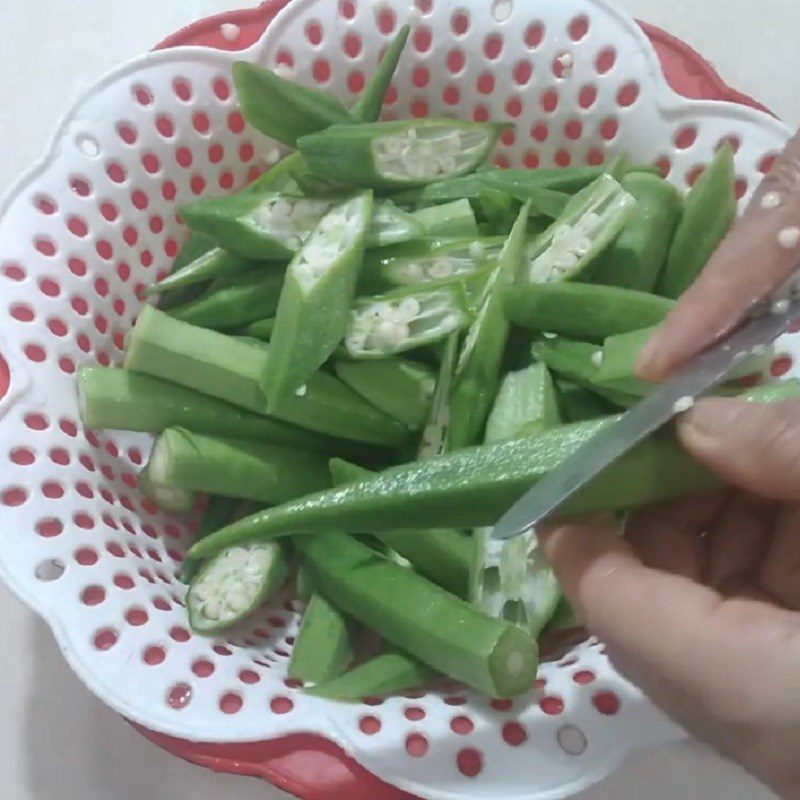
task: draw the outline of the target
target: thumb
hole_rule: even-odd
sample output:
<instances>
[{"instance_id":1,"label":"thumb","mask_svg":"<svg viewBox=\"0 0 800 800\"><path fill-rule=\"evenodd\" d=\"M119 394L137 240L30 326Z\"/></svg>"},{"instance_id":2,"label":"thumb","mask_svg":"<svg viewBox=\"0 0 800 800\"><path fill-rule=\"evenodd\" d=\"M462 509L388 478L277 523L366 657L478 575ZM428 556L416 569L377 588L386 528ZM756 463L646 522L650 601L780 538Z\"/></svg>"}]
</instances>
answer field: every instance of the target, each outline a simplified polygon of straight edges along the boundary
<instances>
[{"instance_id":1,"label":"thumb","mask_svg":"<svg viewBox=\"0 0 800 800\"><path fill-rule=\"evenodd\" d=\"M685 447L695 458L730 484L750 492L769 498L783 500L800 500L800 400L774 404L755 403L733 398L710 398L701 401L679 419L677 427L679 437Z\"/></svg>"}]
</instances>

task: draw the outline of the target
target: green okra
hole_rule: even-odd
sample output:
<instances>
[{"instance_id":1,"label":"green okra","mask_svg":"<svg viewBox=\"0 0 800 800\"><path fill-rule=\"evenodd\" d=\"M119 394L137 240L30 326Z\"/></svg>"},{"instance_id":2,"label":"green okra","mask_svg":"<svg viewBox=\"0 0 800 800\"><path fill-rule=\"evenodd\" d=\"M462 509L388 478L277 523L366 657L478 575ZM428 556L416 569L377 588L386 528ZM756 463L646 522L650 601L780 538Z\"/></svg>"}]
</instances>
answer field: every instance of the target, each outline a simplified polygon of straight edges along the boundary
<instances>
[{"instance_id":1,"label":"green okra","mask_svg":"<svg viewBox=\"0 0 800 800\"><path fill-rule=\"evenodd\" d=\"M637 205L634 214L613 244L601 255L593 272L594 283L647 292L654 291L666 259L674 233L682 214L682 200L675 187L658 176L643 172L631 172L622 179L621 185L636 201Z\"/></svg>"},{"instance_id":2,"label":"green okra","mask_svg":"<svg viewBox=\"0 0 800 800\"><path fill-rule=\"evenodd\" d=\"M273 333L275 322L275 318L271 317L266 319L261 319L251 323L244 327L242 333L246 336L264 341L268 343Z\"/></svg>"},{"instance_id":3,"label":"green okra","mask_svg":"<svg viewBox=\"0 0 800 800\"><path fill-rule=\"evenodd\" d=\"M383 653L353 668L347 672L327 682L305 689L307 694L334 700L355 702L367 697L382 697L426 684L436 674L433 670L414 658L400 651L395 651Z\"/></svg>"},{"instance_id":4,"label":"green okra","mask_svg":"<svg viewBox=\"0 0 800 800\"><path fill-rule=\"evenodd\" d=\"M699 177L686 198L684 205L684 213L675 233L664 270L658 284L658 293L668 297L677 298L693 283L726 235L736 216L735 168L733 150L726 144L718 152L703 174Z\"/></svg>"},{"instance_id":5,"label":"green okra","mask_svg":"<svg viewBox=\"0 0 800 800\"><path fill-rule=\"evenodd\" d=\"M377 360L353 361L338 360L334 366L337 376L347 385L383 412L405 424L412 430L419 430L424 426L429 413L436 382L435 376L431 368L421 363L398 358L388 358Z\"/></svg>"},{"instance_id":6,"label":"green okra","mask_svg":"<svg viewBox=\"0 0 800 800\"><path fill-rule=\"evenodd\" d=\"M298 142L298 147L306 162L314 172L345 185L388 189L419 185L471 172L483 161L506 126L501 124L467 122L449 119L424 119L412 121L395 121L332 126L321 132L302 137Z\"/></svg>"},{"instance_id":7,"label":"green okra","mask_svg":"<svg viewBox=\"0 0 800 800\"><path fill-rule=\"evenodd\" d=\"M188 238L179 251L170 268L170 274L180 271L215 247L215 242L210 238L202 234L190 231ZM175 290L159 298L159 306L165 310L177 305L188 302L198 296L208 284L203 282Z\"/></svg>"},{"instance_id":8,"label":"green okra","mask_svg":"<svg viewBox=\"0 0 800 800\"><path fill-rule=\"evenodd\" d=\"M351 117L362 122L375 122L379 118L385 95L388 89L406 44L411 27L407 24L402 26L383 55L379 63L366 84L361 94L350 110Z\"/></svg>"},{"instance_id":9,"label":"green okra","mask_svg":"<svg viewBox=\"0 0 800 800\"><path fill-rule=\"evenodd\" d=\"M316 453L309 453L280 445L217 437L193 433L181 428L168 428L156 440L147 468L149 478L155 485L181 490L196 491L255 500L265 503L276 504L322 489L331 484L326 458Z\"/></svg>"},{"instance_id":10,"label":"green okra","mask_svg":"<svg viewBox=\"0 0 800 800\"><path fill-rule=\"evenodd\" d=\"M293 647L287 674L290 678L313 684L323 684L335 679L345 671L353 659L353 653L347 621L325 598L315 593L311 598L303 616L302 622Z\"/></svg>"},{"instance_id":11,"label":"green okra","mask_svg":"<svg viewBox=\"0 0 800 800\"><path fill-rule=\"evenodd\" d=\"M473 200L478 200L480 196L480 191L484 184L482 178L485 172L477 171L463 176L436 181L423 186L399 191L392 192L390 196L394 202L404 206L418 209L434 205L450 203L464 199Z\"/></svg>"},{"instance_id":12,"label":"green okra","mask_svg":"<svg viewBox=\"0 0 800 800\"><path fill-rule=\"evenodd\" d=\"M539 191L544 190L566 194L574 194L584 189L602 176L605 171L603 167L568 167L570 168L488 170L477 174L479 182L486 186L503 192L523 202L532 201L535 207L535 196L542 196Z\"/></svg>"},{"instance_id":13,"label":"green okra","mask_svg":"<svg viewBox=\"0 0 800 800\"><path fill-rule=\"evenodd\" d=\"M242 505L242 501L238 498L228 497L220 495L210 495L208 505L202 516L195 540L195 542L215 532L233 521L238 510ZM182 565L180 579L185 584L190 584L198 571L202 562L197 559L185 558Z\"/></svg>"},{"instance_id":14,"label":"green okra","mask_svg":"<svg viewBox=\"0 0 800 800\"><path fill-rule=\"evenodd\" d=\"M431 238L443 238L474 239L479 236L475 214L468 200L460 199L449 203L422 208L412 214L413 219L421 226L424 236Z\"/></svg>"},{"instance_id":15,"label":"green okra","mask_svg":"<svg viewBox=\"0 0 800 800\"><path fill-rule=\"evenodd\" d=\"M566 283L538 283L512 286L505 292L505 310L510 320L515 324L541 332L550 332L583 340L602 342L608 337L660 323L674 306L674 301L635 290L576 282Z\"/></svg>"},{"instance_id":16,"label":"green okra","mask_svg":"<svg viewBox=\"0 0 800 800\"><path fill-rule=\"evenodd\" d=\"M257 263L237 256L217 247L212 247L182 268L173 271L162 280L148 287L146 294L149 296L191 287L222 276L237 275L241 273L251 271Z\"/></svg>"},{"instance_id":17,"label":"green okra","mask_svg":"<svg viewBox=\"0 0 800 800\"><path fill-rule=\"evenodd\" d=\"M301 565L297 565L293 597L293 601L300 604L308 603L314 595L313 583L309 574L305 568Z\"/></svg>"},{"instance_id":18,"label":"green okra","mask_svg":"<svg viewBox=\"0 0 800 800\"><path fill-rule=\"evenodd\" d=\"M425 220L402 210L389 200L381 200L373 204L373 212L366 239L366 246L371 248L388 246L420 239L430 235L427 231L425 225Z\"/></svg>"},{"instance_id":19,"label":"green okra","mask_svg":"<svg viewBox=\"0 0 800 800\"><path fill-rule=\"evenodd\" d=\"M556 384L559 412L565 423L579 422L594 419L612 414L615 409L613 404L586 388L565 380L557 380Z\"/></svg>"},{"instance_id":20,"label":"green okra","mask_svg":"<svg viewBox=\"0 0 800 800\"><path fill-rule=\"evenodd\" d=\"M296 545L302 560L321 592L336 606L377 632L393 644L436 670L494 697L511 697L526 692L535 678L538 661L535 641L521 630L507 623L490 618L413 572L398 566L346 535L333 533L298 539ZM413 602L397 604L397 597L413 598Z\"/></svg>"},{"instance_id":21,"label":"green okra","mask_svg":"<svg viewBox=\"0 0 800 800\"><path fill-rule=\"evenodd\" d=\"M240 542L262 541L293 534L309 534L341 530L372 531L425 527L477 528L493 525L526 491L594 435L617 420L618 416L559 427L532 437L463 450L431 460L390 468L370 479L339 487L260 512L231 525L193 546L190 555L203 557ZM703 492L720 486L719 478L694 461L682 448L671 430L663 430L642 442L590 482L561 508L564 516L624 508L632 508ZM800 382L789 381L753 389L741 395L743 399L761 402L777 402L800 396Z\"/></svg>"},{"instance_id":22,"label":"green okra","mask_svg":"<svg viewBox=\"0 0 800 800\"><path fill-rule=\"evenodd\" d=\"M262 378L262 387L268 400L267 409L270 413L292 402L295 394L331 355L345 335L358 277L362 263L367 229L372 215L372 194L365 192L332 208L309 237L287 269L275 317L275 325L270 341L270 352Z\"/></svg>"},{"instance_id":23,"label":"green okra","mask_svg":"<svg viewBox=\"0 0 800 800\"><path fill-rule=\"evenodd\" d=\"M186 604L190 626L193 631L202 634L216 633L231 627L254 612L258 607L272 599L281 587L287 574L285 559L280 544L273 542L229 548L216 555L203 565L192 581L186 596Z\"/></svg>"},{"instance_id":24,"label":"green okra","mask_svg":"<svg viewBox=\"0 0 800 800\"><path fill-rule=\"evenodd\" d=\"M242 112L248 123L265 135L291 147L296 147L299 137L317 132L335 124L345 124L352 121L352 117L333 94L290 81L268 70L248 62L240 61L233 64L233 78Z\"/></svg>"},{"instance_id":25,"label":"green okra","mask_svg":"<svg viewBox=\"0 0 800 800\"><path fill-rule=\"evenodd\" d=\"M268 267L251 270L243 274L230 276L213 283L202 295L186 304L172 308L168 313L174 318L194 325L219 330L235 328L273 315L278 307L278 301L284 281L283 271Z\"/></svg>"},{"instance_id":26,"label":"green okra","mask_svg":"<svg viewBox=\"0 0 800 800\"><path fill-rule=\"evenodd\" d=\"M406 286L483 272L495 265L505 242L505 237L496 236L454 241L442 240L426 240L372 252L365 265L365 271L379 272L382 279L387 283L398 286Z\"/></svg>"},{"instance_id":27,"label":"green okra","mask_svg":"<svg viewBox=\"0 0 800 800\"><path fill-rule=\"evenodd\" d=\"M358 298L353 308L345 339L346 352L354 359L383 358L423 346L446 338L450 333L466 328L474 317L465 281L457 279L426 284L421 287L403 287L382 295Z\"/></svg>"},{"instance_id":28,"label":"green okra","mask_svg":"<svg viewBox=\"0 0 800 800\"><path fill-rule=\"evenodd\" d=\"M486 288L483 301L477 317L467 332L457 366L450 401L449 448L453 450L475 444L481 440L485 424L498 387L503 356L509 331L509 324L503 306L505 288L513 285L522 267L525 253L528 213L529 209L526 204L521 210L498 260L498 264Z\"/></svg>"},{"instance_id":29,"label":"green okra","mask_svg":"<svg viewBox=\"0 0 800 800\"><path fill-rule=\"evenodd\" d=\"M157 484L152 478L148 469L143 469L137 477L137 486L145 496L161 508L172 513L186 513L194 508L196 501L195 491L175 486Z\"/></svg>"},{"instance_id":30,"label":"green okra","mask_svg":"<svg viewBox=\"0 0 800 800\"><path fill-rule=\"evenodd\" d=\"M488 223L492 230L498 233L509 233L517 216L518 206L514 199L504 192L488 187L482 187L479 193L478 204L479 210L484 220Z\"/></svg>"},{"instance_id":31,"label":"green okra","mask_svg":"<svg viewBox=\"0 0 800 800\"><path fill-rule=\"evenodd\" d=\"M90 430L107 429L128 430L159 433L169 427L182 427L200 433L275 443L318 452L334 453L341 450L342 442L243 409L235 405L160 378L124 369L97 367L80 367L77 376L78 404L83 425Z\"/></svg>"},{"instance_id":32,"label":"green okra","mask_svg":"<svg viewBox=\"0 0 800 800\"><path fill-rule=\"evenodd\" d=\"M269 355L269 345L255 346L217 332L184 323L145 305L129 337L124 365L129 369L168 380L266 416L266 402L260 383ZM319 370L308 380L305 392L277 412L276 419L336 438L389 446L404 444L408 435L407 428L379 411L334 377Z\"/></svg>"},{"instance_id":33,"label":"green okra","mask_svg":"<svg viewBox=\"0 0 800 800\"><path fill-rule=\"evenodd\" d=\"M424 529L414 530L382 531L376 534L376 538L408 561L417 572L458 597L464 598L468 596L473 545L472 537L453 529ZM358 466L339 459L332 459L329 465L334 485L343 485L365 479L375 474Z\"/></svg>"},{"instance_id":34,"label":"green okra","mask_svg":"<svg viewBox=\"0 0 800 800\"><path fill-rule=\"evenodd\" d=\"M448 337L442 350L436 384L429 414L421 435L417 455L418 460L422 461L442 455L446 452L449 438L450 400L454 376L458 358L460 334L454 331Z\"/></svg>"},{"instance_id":35,"label":"green okra","mask_svg":"<svg viewBox=\"0 0 800 800\"><path fill-rule=\"evenodd\" d=\"M530 246L527 256L529 263L521 278L521 282L546 283L576 280L612 242L627 223L635 209L635 200L611 176L604 175L572 197L559 218L542 234Z\"/></svg>"}]
</instances>

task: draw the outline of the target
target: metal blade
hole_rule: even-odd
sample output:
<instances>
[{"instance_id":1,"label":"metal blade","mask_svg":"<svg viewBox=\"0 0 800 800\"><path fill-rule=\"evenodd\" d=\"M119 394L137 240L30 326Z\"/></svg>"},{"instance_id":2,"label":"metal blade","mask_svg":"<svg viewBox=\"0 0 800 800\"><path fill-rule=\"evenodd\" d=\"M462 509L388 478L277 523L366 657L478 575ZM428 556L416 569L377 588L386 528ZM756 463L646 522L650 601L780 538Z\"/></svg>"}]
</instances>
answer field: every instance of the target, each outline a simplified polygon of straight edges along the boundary
<instances>
[{"instance_id":1,"label":"metal blade","mask_svg":"<svg viewBox=\"0 0 800 800\"><path fill-rule=\"evenodd\" d=\"M493 529L492 538L504 541L533 529L606 467L665 424L681 409L675 405L684 398L697 398L724 380L732 368L749 356L754 349L771 343L788 330L792 322L800 316L800 301L791 301L785 309L785 304L776 304L772 312L752 319L726 339L695 358L684 368L624 414L619 421L600 432L566 459L561 465L532 488L506 513Z\"/></svg>"}]
</instances>

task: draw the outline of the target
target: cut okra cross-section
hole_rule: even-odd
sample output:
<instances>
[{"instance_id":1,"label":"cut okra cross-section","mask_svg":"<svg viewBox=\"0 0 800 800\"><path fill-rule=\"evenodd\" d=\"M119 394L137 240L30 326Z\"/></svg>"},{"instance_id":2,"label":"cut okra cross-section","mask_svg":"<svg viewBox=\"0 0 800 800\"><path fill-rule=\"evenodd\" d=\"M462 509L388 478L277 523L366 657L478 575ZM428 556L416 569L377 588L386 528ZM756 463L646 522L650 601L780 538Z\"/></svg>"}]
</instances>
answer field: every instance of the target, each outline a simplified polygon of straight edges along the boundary
<instances>
[{"instance_id":1,"label":"cut okra cross-section","mask_svg":"<svg viewBox=\"0 0 800 800\"><path fill-rule=\"evenodd\" d=\"M353 309L345 341L346 350L354 358L380 358L416 348L442 339L453 332L467 327L473 319L468 294L462 281L430 284L422 289L402 289L380 296L360 298Z\"/></svg>"},{"instance_id":2,"label":"cut okra cross-section","mask_svg":"<svg viewBox=\"0 0 800 800\"><path fill-rule=\"evenodd\" d=\"M576 279L587 267L616 237L628 221L635 208L635 200L609 174L603 176L573 197L565 208L563 214L529 247L527 280L532 283L548 283Z\"/></svg>"},{"instance_id":3,"label":"cut okra cross-section","mask_svg":"<svg viewBox=\"0 0 800 800\"><path fill-rule=\"evenodd\" d=\"M383 122L352 125L334 125L324 131L300 138L298 146L309 167L318 174L350 186L370 186L376 188L399 188L427 183L469 173L485 159L505 126L499 124L465 122L448 119L426 119L428 120Z\"/></svg>"}]
</instances>

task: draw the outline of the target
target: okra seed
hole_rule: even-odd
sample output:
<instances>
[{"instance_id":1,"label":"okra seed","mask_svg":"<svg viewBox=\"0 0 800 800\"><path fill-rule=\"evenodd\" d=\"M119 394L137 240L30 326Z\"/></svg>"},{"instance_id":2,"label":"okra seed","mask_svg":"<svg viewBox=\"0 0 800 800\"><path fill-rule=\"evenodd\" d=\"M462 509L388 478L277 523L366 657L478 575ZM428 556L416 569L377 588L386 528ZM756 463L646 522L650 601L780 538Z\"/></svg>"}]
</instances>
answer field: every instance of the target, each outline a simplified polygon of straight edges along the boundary
<instances>
[{"instance_id":1,"label":"okra seed","mask_svg":"<svg viewBox=\"0 0 800 800\"><path fill-rule=\"evenodd\" d=\"M761 207L765 210L773 210L779 207L782 201L780 194L774 190L764 195L761 201Z\"/></svg>"},{"instance_id":2,"label":"okra seed","mask_svg":"<svg viewBox=\"0 0 800 800\"><path fill-rule=\"evenodd\" d=\"M303 384L305 385L300 386L295 392L295 393L298 397L302 397L306 395L307 391L307 385Z\"/></svg>"},{"instance_id":3,"label":"okra seed","mask_svg":"<svg viewBox=\"0 0 800 800\"><path fill-rule=\"evenodd\" d=\"M789 227L780 231L778 238L779 244L786 249L795 249L800 243L800 228L796 227Z\"/></svg>"}]
</instances>

